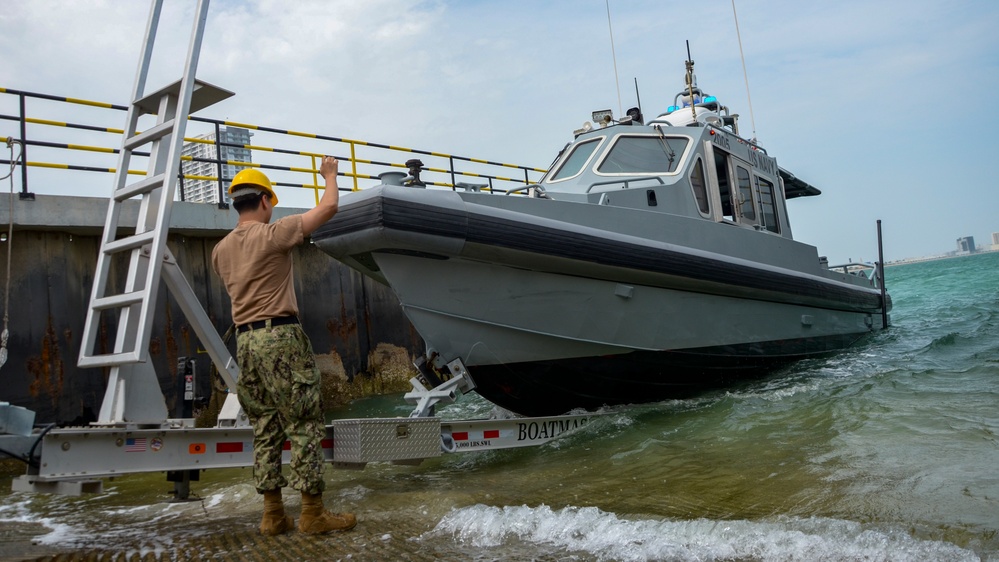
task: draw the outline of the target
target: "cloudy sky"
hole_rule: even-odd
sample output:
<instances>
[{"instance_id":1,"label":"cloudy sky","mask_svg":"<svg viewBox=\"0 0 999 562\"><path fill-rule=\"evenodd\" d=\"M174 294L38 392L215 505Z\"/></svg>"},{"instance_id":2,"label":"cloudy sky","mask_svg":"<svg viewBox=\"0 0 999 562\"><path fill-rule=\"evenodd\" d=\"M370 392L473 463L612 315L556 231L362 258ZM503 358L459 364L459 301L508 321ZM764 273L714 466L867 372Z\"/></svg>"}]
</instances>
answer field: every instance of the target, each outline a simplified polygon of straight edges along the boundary
<instances>
[{"instance_id":1,"label":"cloudy sky","mask_svg":"<svg viewBox=\"0 0 999 562\"><path fill-rule=\"evenodd\" d=\"M617 71L616 81L605 0L331 0L327 1L215 0L211 6L198 77L235 92L236 96L200 113L209 117L545 168L594 109L613 108L616 114L636 104L636 79L646 116L663 111L681 86L688 39L700 86L740 114L742 134L755 137L782 166L821 189L824 195L789 202L794 235L834 261L876 259L876 219L883 219L887 260L936 254L955 249L956 238L969 235L986 244L999 228L999 176L986 166L997 155L999 77L999 1L864 0L805 2L798 0L740 0L736 2L753 107L751 120L731 1L610 0L610 12ZM0 87L121 104L130 96L149 3L120 0L0 0ZM191 1L167 0L150 85L161 85L178 78L190 31ZM29 169L31 192L106 195L112 183L109 174ZM123 127L123 113L32 101L28 113L42 118ZM33 127L28 133L56 142L117 143L71 137L67 129ZM0 114L16 114L16 97L0 94ZM0 136L18 136L14 123L0 119ZM312 145L301 149L343 155L343 148ZM309 202L311 195L282 194L282 200ZM278 139L255 137L254 144L281 146Z\"/></svg>"}]
</instances>

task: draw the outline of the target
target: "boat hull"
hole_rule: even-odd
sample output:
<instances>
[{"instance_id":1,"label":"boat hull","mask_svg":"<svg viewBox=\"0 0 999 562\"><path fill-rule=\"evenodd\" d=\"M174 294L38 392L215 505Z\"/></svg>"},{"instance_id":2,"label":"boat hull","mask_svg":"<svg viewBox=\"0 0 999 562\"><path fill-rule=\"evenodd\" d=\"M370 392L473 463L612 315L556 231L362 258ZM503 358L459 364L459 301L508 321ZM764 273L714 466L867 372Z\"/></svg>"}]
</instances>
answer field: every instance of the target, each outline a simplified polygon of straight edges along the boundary
<instances>
[{"instance_id":1,"label":"boat hull","mask_svg":"<svg viewBox=\"0 0 999 562\"><path fill-rule=\"evenodd\" d=\"M854 285L847 276L825 276L804 245L762 233L710 229L716 224L639 212L630 218L659 219L660 225L628 225L628 212L590 205L576 205L498 196L381 187L342 201L339 220L327 224L313 237L320 249L392 287L406 314L431 350L447 361L461 359L481 395L504 408L524 415L556 415L575 408L593 409L608 404L654 401L682 396L762 374L791 361L848 347L879 326L880 297L873 288ZM733 234L758 236L742 257L711 250L740 246L725 238ZM671 230L704 240L700 249L669 242ZM597 228L593 224L620 224L614 231ZM809 267L793 268L794 263L809 260ZM648 237L644 232L658 232L661 238Z\"/></svg>"}]
</instances>

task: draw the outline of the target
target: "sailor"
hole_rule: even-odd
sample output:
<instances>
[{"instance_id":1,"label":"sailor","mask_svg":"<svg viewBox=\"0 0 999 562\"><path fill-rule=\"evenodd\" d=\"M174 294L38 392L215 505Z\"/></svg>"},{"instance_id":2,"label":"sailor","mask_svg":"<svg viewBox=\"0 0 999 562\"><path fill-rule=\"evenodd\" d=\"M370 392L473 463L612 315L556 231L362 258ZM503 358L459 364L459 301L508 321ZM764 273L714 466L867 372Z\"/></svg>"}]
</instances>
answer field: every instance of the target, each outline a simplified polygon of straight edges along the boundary
<instances>
[{"instance_id":1,"label":"sailor","mask_svg":"<svg viewBox=\"0 0 999 562\"><path fill-rule=\"evenodd\" d=\"M324 508L322 497L325 486L323 471L325 467L321 442L325 434L325 425L320 396L320 377L310 341L299 323L299 309L293 283L292 250L321 225L332 218L338 209L337 159L326 155L320 165L320 174L325 178L325 192L316 207L304 213L288 216L270 223L278 199L267 176L254 168L245 169L236 175L228 190L239 216L237 226L216 245L212 253L213 270L221 277L232 302L232 316L237 328L237 360L240 371L237 388L240 403L253 426L254 476L256 489L264 496L264 510L259 532L265 535L282 535L294 526L294 520L285 514L281 489L289 485L302 493L302 511L298 527L302 533L315 534L354 528L357 519L351 513L332 513ZM281 472L281 454L286 439L291 442L290 481Z\"/></svg>"}]
</instances>

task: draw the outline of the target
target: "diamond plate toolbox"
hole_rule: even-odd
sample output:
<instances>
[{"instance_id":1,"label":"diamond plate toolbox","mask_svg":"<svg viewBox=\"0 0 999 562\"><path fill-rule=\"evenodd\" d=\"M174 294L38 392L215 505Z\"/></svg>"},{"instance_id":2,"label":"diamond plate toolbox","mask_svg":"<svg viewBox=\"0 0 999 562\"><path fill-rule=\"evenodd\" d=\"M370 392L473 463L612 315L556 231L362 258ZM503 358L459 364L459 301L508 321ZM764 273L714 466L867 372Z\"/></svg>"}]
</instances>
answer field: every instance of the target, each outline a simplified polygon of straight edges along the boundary
<instances>
[{"instance_id":1,"label":"diamond plate toolbox","mask_svg":"<svg viewBox=\"0 0 999 562\"><path fill-rule=\"evenodd\" d=\"M436 418L369 418L361 419L333 420L332 424L334 431L334 463L360 463L420 459L441 456L441 435L440 420Z\"/></svg>"}]
</instances>

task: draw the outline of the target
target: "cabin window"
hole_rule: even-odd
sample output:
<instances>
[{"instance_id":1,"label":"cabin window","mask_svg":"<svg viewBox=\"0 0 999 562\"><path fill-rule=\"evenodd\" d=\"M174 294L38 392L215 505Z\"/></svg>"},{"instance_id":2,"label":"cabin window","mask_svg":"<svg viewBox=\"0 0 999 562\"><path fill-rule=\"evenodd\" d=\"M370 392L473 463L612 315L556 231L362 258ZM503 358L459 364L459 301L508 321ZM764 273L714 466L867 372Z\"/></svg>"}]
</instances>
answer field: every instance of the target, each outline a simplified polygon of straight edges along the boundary
<instances>
[{"instance_id":1,"label":"cabin window","mask_svg":"<svg viewBox=\"0 0 999 562\"><path fill-rule=\"evenodd\" d=\"M776 200L773 183L763 178L757 177L756 179L763 226L768 230L775 233L780 233L776 208Z\"/></svg>"},{"instance_id":2,"label":"cabin window","mask_svg":"<svg viewBox=\"0 0 999 562\"><path fill-rule=\"evenodd\" d=\"M743 219L748 222L756 222L756 214L752 190L751 179L749 171L743 167L737 166L736 168L738 185L740 214Z\"/></svg>"},{"instance_id":3,"label":"cabin window","mask_svg":"<svg viewBox=\"0 0 999 562\"><path fill-rule=\"evenodd\" d=\"M579 175L586 163L590 158L600 143L603 138L596 138L579 143L574 146L568 156L565 157L559 169L550 181L555 181L564 180Z\"/></svg>"},{"instance_id":4,"label":"cabin window","mask_svg":"<svg viewBox=\"0 0 999 562\"><path fill-rule=\"evenodd\" d=\"M675 137L643 136L630 136L620 135L615 141L609 152L599 165L598 172L608 174L664 174L676 172L688 143L688 139Z\"/></svg>"},{"instance_id":5,"label":"cabin window","mask_svg":"<svg viewBox=\"0 0 999 562\"><path fill-rule=\"evenodd\" d=\"M705 178L704 168L702 160L698 158L691 167L690 182L692 187L699 211L703 214L707 214L709 211L708 197Z\"/></svg>"},{"instance_id":6,"label":"cabin window","mask_svg":"<svg viewBox=\"0 0 999 562\"><path fill-rule=\"evenodd\" d=\"M718 179L718 188L721 204L721 210L723 218L735 222L733 206L731 202L732 197L731 192L731 183L729 180L729 164L730 158L729 154L715 147L714 149L716 176Z\"/></svg>"}]
</instances>

